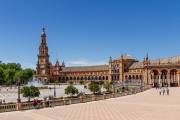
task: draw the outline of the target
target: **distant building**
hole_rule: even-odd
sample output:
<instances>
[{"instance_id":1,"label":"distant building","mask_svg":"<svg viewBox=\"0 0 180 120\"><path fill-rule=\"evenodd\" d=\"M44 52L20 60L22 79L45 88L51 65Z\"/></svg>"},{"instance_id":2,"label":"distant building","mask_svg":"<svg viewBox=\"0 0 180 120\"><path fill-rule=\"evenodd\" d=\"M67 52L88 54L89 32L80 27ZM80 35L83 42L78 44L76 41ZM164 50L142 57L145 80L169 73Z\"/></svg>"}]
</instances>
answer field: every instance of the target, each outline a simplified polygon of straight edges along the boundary
<instances>
[{"instance_id":1,"label":"distant building","mask_svg":"<svg viewBox=\"0 0 180 120\"><path fill-rule=\"evenodd\" d=\"M150 60L147 55L142 62L140 62L136 59L130 56L126 55L120 55L122 56L116 59L112 59L112 57L109 58L109 62L108 65L88 66L70 67L66 67L64 62L60 64L58 60L54 65L49 61L49 57L48 48L46 41L46 35L44 27L43 30L41 34L41 44L39 48L38 60L37 65L37 74L34 76L38 79L44 82L65 82L69 80L73 80L77 82L81 80L88 81L108 80L113 81L120 81L118 82L127 81L134 82L139 81L143 81L143 83L147 85L158 86L158 85L162 86L169 85L174 86L178 86L180 82L180 56L165 58L160 59L156 60Z\"/></svg>"}]
</instances>

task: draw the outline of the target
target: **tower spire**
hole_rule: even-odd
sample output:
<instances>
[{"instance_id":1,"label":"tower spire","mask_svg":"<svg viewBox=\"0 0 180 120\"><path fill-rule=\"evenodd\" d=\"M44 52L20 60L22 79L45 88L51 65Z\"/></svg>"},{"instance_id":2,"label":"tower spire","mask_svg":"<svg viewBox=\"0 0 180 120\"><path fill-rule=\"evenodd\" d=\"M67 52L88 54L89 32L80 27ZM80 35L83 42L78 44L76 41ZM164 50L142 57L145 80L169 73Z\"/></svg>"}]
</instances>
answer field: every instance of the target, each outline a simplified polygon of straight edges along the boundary
<instances>
[{"instance_id":1,"label":"tower spire","mask_svg":"<svg viewBox=\"0 0 180 120\"><path fill-rule=\"evenodd\" d=\"M46 30L44 26L44 23L42 29L41 37L46 37L46 35L45 30Z\"/></svg>"},{"instance_id":2,"label":"tower spire","mask_svg":"<svg viewBox=\"0 0 180 120\"><path fill-rule=\"evenodd\" d=\"M63 59L62 66L63 67L65 67L65 63Z\"/></svg>"},{"instance_id":3,"label":"tower spire","mask_svg":"<svg viewBox=\"0 0 180 120\"><path fill-rule=\"evenodd\" d=\"M43 23L42 31L45 32L45 28Z\"/></svg>"},{"instance_id":4,"label":"tower spire","mask_svg":"<svg viewBox=\"0 0 180 120\"><path fill-rule=\"evenodd\" d=\"M112 61L112 57L110 55L109 60L110 64Z\"/></svg>"},{"instance_id":5,"label":"tower spire","mask_svg":"<svg viewBox=\"0 0 180 120\"><path fill-rule=\"evenodd\" d=\"M46 44L46 36L44 24L42 28L41 38L42 44Z\"/></svg>"},{"instance_id":6,"label":"tower spire","mask_svg":"<svg viewBox=\"0 0 180 120\"><path fill-rule=\"evenodd\" d=\"M149 56L147 52L146 57L146 61L150 60L149 59Z\"/></svg>"}]
</instances>

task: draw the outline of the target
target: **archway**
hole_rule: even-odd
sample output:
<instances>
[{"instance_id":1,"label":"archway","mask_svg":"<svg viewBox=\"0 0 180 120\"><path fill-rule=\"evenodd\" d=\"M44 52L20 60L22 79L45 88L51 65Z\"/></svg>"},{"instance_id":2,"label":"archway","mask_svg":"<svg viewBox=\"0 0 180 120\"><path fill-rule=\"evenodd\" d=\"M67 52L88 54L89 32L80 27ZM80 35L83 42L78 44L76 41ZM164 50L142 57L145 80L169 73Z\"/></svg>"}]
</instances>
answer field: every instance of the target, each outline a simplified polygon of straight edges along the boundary
<instances>
[{"instance_id":1,"label":"archway","mask_svg":"<svg viewBox=\"0 0 180 120\"><path fill-rule=\"evenodd\" d=\"M108 80L108 76L106 76L106 80Z\"/></svg>"},{"instance_id":2,"label":"archway","mask_svg":"<svg viewBox=\"0 0 180 120\"><path fill-rule=\"evenodd\" d=\"M100 75L98 80L101 80L101 76Z\"/></svg>"},{"instance_id":3,"label":"archway","mask_svg":"<svg viewBox=\"0 0 180 120\"><path fill-rule=\"evenodd\" d=\"M105 80L105 76L104 77L103 75L102 80Z\"/></svg>"},{"instance_id":4,"label":"archway","mask_svg":"<svg viewBox=\"0 0 180 120\"><path fill-rule=\"evenodd\" d=\"M162 70L161 73L161 81L160 82L162 87L168 86L167 73L169 72L166 70Z\"/></svg>"},{"instance_id":5,"label":"archway","mask_svg":"<svg viewBox=\"0 0 180 120\"><path fill-rule=\"evenodd\" d=\"M170 71L170 85L173 87L178 86L177 74L177 70L175 69L174 69Z\"/></svg>"},{"instance_id":6,"label":"archway","mask_svg":"<svg viewBox=\"0 0 180 120\"><path fill-rule=\"evenodd\" d=\"M136 80L140 79L139 78L138 74L137 76L136 74Z\"/></svg>"},{"instance_id":7,"label":"archway","mask_svg":"<svg viewBox=\"0 0 180 120\"><path fill-rule=\"evenodd\" d=\"M159 85L159 74L158 70L152 70L151 73L151 79L153 80L151 80L153 84L154 87L158 87Z\"/></svg>"},{"instance_id":8,"label":"archway","mask_svg":"<svg viewBox=\"0 0 180 120\"><path fill-rule=\"evenodd\" d=\"M126 74L125 79L126 80L128 80L128 76Z\"/></svg>"},{"instance_id":9,"label":"archway","mask_svg":"<svg viewBox=\"0 0 180 120\"><path fill-rule=\"evenodd\" d=\"M135 80L135 75L134 76L133 74L132 79Z\"/></svg>"}]
</instances>

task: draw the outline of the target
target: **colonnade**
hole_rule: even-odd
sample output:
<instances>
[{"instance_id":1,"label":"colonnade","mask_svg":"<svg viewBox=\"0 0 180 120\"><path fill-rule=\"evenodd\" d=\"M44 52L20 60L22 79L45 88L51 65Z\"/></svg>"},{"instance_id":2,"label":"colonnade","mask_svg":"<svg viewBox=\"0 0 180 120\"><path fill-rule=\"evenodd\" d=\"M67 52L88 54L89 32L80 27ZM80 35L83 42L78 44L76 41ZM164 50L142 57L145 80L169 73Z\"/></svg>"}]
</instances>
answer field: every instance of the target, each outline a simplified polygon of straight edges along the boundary
<instances>
[{"instance_id":1,"label":"colonnade","mask_svg":"<svg viewBox=\"0 0 180 120\"><path fill-rule=\"evenodd\" d=\"M171 70L152 70L150 74L151 74L151 82L154 87L159 86L163 86L161 87L166 86L178 86L180 82L180 75L178 71L179 70L173 69Z\"/></svg>"}]
</instances>

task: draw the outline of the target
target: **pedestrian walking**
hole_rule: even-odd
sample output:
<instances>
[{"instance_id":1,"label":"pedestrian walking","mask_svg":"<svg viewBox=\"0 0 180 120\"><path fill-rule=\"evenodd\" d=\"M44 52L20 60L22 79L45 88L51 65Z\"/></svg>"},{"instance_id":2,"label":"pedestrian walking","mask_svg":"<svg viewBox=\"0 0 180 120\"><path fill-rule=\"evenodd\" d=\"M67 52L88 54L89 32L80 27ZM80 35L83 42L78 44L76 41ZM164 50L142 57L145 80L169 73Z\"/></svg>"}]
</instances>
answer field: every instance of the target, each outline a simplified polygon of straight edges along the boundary
<instances>
[{"instance_id":1,"label":"pedestrian walking","mask_svg":"<svg viewBox=\"0 0 180 120\"><path fill-rule=\"evenodd\" d=\"M159 94L161 97L161 90L159 90Z\"/></svg>"},{"instance_id":2,"label":"pedestrian walking","mask_svg":"<svg viewBox=\"0 0 180 120\"><path fill-rule=\"evenodd\" d=\"M46 107L49 107L49 98L47 98L49 97L45 98L45 103Z\"/></svg>"},{"instance_id":3,"label":"pedestrian walking","mask_svg":"<svg viewBox=\"0 0 180 120\"><path fill-rule=\"evenodd\" d=\"M165 94L165 89L163 87L163 97Z\"/></svg>"},{"instance_id":4,"label":"pedestrian walking","mask_svg":"<svg viewBox=\"0 0 180 120\"><path fill-rule=\"evenodd\" d=\"M169 89L167 87L167 95L169 95Z\"/></svg>"}]
</instances>

